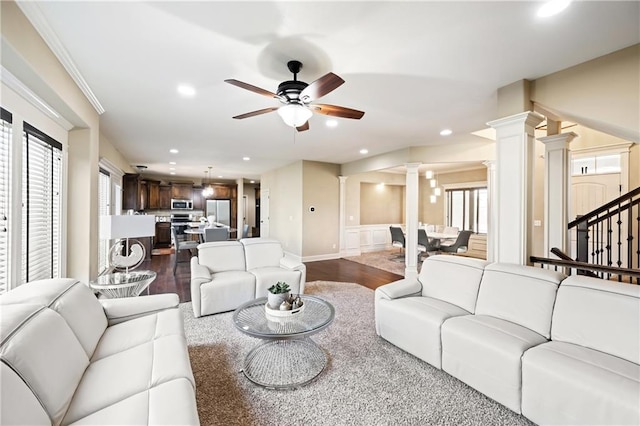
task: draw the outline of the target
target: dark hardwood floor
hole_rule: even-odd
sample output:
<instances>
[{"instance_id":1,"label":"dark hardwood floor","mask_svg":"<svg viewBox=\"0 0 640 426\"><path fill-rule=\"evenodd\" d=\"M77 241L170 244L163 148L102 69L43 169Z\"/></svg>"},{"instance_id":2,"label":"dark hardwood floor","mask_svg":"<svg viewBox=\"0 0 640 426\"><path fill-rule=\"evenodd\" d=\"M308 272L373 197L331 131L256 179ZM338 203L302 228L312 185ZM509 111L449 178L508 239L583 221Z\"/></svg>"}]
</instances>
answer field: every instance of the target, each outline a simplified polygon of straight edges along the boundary
<instances>
[{"instance_id":1,"label":"dark hardwood floor","mask_svg":"<svg viewBox=\"0 0 640 426\"><path fill-rule=\"evenodd\" d=\"M318 280L357 283L371 289L375 289L380 286L403 278L402 276L355 262L341 259L307 262L307 274L306 281L309 282ZM179 261L175 276L173 274L174 254L152 256L150 260L144 262L139 268L151 270L157 272L157 278L149 287L149 294L177 293L181 302L191 301L190 286L190 254L184 251L179 254Z\"/></svg>"}]
</instances>

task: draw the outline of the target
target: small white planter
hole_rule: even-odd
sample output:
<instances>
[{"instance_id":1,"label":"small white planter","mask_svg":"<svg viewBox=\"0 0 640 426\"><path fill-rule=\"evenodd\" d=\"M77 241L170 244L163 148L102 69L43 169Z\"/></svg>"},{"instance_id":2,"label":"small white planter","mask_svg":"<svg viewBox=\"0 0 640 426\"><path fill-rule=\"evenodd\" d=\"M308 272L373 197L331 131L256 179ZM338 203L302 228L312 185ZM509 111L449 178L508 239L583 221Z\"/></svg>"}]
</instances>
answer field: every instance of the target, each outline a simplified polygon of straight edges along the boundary
<instances>
[{"instance_id":1,"label":"small white planter","mask_svg":"<svg viewBox=\"0 0 640 426\"><path fill-rule=\"evenodd\" d=\"M268 304L271 309L279 309L279 308L283 301L287 300L290 296L290 292L279 294L273 294L269 292L268 293Z\"/></svg>"}]
</instances>

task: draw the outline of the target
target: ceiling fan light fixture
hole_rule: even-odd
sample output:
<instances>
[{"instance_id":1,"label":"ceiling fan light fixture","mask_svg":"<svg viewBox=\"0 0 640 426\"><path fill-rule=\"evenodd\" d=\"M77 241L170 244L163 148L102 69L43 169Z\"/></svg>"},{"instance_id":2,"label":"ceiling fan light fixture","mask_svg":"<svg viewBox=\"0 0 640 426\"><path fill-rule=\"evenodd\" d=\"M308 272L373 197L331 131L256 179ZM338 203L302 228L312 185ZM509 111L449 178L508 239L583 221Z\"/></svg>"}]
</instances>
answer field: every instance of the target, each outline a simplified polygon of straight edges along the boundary
<instances>
[{"instance_id":1,"label":"ceiling fan light fixture","mask_svg":"<svg viewBox=\"0 0 640 426\"><path fill-rule=\"evenodd\" d=\"M301 126L306 123L313 114L311 110L301 105L292 103L279 107L277 111L281 118L283 119L284 123L291 127L297 127Z\"/></svg>"}]
</instances>

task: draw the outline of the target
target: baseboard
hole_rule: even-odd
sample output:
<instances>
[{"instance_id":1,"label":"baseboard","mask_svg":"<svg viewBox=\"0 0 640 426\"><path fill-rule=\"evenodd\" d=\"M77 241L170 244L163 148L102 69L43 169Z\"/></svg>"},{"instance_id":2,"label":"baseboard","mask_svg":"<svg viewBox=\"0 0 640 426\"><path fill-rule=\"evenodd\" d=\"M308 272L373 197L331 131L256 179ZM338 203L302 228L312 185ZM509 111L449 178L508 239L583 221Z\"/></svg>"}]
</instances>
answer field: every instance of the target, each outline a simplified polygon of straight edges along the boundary
<instances>
[{"instance_id":1,"label":"baseboard","mask_svg":"<svg viewBox=\"0 0 640 426\"><path fill-rule=\"evenodd\" d=\"M302 262L311 262L316 261L329 260L338 259L342 257L340 253L331 253L327 254L309 256L305 256L302 258Z\"/></svg>"}]
</instances>

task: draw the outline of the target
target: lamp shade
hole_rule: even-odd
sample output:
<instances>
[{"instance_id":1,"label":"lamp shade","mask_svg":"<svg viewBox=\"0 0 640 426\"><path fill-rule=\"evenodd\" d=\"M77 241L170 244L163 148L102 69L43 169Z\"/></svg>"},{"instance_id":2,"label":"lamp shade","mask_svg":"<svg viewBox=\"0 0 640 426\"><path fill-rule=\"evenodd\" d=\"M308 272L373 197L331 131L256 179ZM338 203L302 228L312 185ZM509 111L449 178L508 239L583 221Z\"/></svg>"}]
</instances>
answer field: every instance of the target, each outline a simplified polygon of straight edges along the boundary
<instances>
[{"instance_id":1,"label":"lamp shade","mask_svg":"<svg viewBox=\"0 0 640 426\"><path fill-rule=\"evenodd\" d=\"M426 180L427 179L432 179L433 177L433 171L429 170L428 169L425 173Z\"/></svg>"},{"instance_id":2,"label":"lamp shade","mask_svg":"<svg viewBox=\"0 0 640 426\"><path fill-rule=\"evenodd\" d=\"M306 123L313 113L307 108L301 105L297 104L288 104L282 106L277 109L278 113L285 123L289 126L293 127L297 127L301 126Z\"/></svg>"},{"instance_id":3,"label":"lamp shade","mask_svg":"<svg viewBox=\"0 0 640 426\"><path fill-rule=\"evenodd\" d=\"M154 215L110 215L108 216L100 216L99 235L100 239L108 239L131 238L153 236L155 235L155 224L156 220Z\"/></svg>"}]
</instances>

